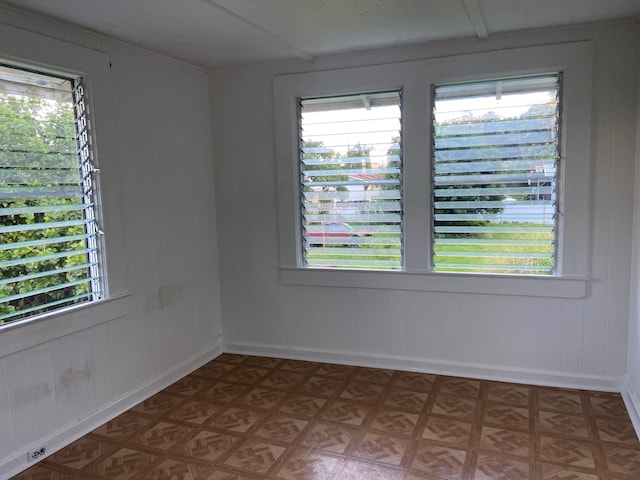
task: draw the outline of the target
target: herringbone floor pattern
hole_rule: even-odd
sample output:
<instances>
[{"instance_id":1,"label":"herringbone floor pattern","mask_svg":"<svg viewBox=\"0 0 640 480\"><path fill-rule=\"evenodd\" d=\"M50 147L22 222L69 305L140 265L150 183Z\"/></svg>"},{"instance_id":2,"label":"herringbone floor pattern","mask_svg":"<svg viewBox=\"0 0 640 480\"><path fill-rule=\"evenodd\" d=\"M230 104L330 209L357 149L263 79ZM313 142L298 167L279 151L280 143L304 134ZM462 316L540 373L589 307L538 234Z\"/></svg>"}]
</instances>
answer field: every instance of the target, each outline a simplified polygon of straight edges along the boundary
<instances>
[{"instance_id":1,"label":"herringbone floor pattern","mask_svg":"<svg viewBox=\"0 0 640 480\"><path fill-rule=\"evenodd\" d=\"M415 373L239 355L225 354L14 478L18 480L498 480L640 480L640 445L619 394L547 388Z\"/></svg>"}]
</instances>

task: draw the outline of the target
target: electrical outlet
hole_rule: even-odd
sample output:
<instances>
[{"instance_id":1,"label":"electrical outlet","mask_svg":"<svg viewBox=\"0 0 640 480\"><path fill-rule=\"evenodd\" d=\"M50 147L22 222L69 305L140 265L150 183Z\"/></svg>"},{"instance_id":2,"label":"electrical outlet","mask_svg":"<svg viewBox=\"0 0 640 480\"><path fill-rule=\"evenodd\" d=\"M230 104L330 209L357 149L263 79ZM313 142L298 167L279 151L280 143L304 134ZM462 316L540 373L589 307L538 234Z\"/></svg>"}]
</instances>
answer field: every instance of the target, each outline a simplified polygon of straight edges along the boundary
<instances>
[{"instance_id":1,"label":"electrical outlet","mask_svg":"<svg viewBox=\"0 0 640 480\"><path fill-rule=\"evenodd\" d=\"M32 450L31 450L27 452L27 456L28 462L30 462L38 460L44 456L47 450L47 446L42 446L42 447Z\"/></svg>"}]
</instances>

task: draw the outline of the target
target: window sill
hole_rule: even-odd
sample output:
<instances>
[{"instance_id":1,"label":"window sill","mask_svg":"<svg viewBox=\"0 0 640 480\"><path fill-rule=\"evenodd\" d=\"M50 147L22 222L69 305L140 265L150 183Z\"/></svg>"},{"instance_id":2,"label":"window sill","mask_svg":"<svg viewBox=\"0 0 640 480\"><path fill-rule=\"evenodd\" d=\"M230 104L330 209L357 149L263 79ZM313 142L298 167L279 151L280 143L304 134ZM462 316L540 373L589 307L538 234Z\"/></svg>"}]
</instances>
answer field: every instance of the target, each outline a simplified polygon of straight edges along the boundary
<instances>
[{"instance_id":1,"label":"window sill","mask_svg":"<svg viewBox=\"0 0 640 480\"><path fill-rule=\"evenodd\" d=\"M396 290L423 291L457 293L526 296L577 299L587 297L588 278L499 275L437 273L433 272L425 273L374 271L310 269L302 268L288 268L284 267L280 269L280 281L286 285L295 285Z\"/></svg>"},{"instance_id":2,"label":"window sill","mask_svg":"<svg viewBox=\"0 0 640 480\"><path fill-rule=\"evenodd\" d=\"M1 356L6 356L56 339L64 336L78 332L127 315L129 310L129 301L130 293L125 293L94 302L81 304L20 321L13 322L0 327L0 348Z\"/></svg>"}]
</instances>

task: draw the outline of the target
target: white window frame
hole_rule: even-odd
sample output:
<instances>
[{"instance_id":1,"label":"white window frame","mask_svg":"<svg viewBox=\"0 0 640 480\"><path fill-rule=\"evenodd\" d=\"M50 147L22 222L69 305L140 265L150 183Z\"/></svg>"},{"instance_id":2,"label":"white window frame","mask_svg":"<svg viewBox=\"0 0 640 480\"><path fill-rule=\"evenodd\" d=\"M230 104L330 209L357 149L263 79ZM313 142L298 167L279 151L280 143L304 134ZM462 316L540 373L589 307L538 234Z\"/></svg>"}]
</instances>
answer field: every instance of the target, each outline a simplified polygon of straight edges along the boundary
<instances>
[{"instance_id":1,"label":"white window frame","mask_svg":"<svg viewBox=\"0 0 640 480\"><path fill-rule=\"evenodd\" d=\"M592 160L590 149L593 47L590 41L554 45L529 47L389 64L276 76L274 81L276 150L278 187L280 276L284 284L471 293L480 293L571 298L584 298L588 288L591 209L590 202ZM559 175L559 221L556 274L551 276L442 273L431 271L431 157L432 85L544 73L563 72L561 163ZM309 269L302 266L301 251L298 173L297 100L304 97L324 96L399 89L403 91L404 272L370 272Z\"/></svg>"},{"instance_id":2,"label":"white window frame","mask_svg":"<svg viewBox=\"0 0 640 480\"><path fill-rule=\"evenodd\" d=\"M130 291L123 223L120 201L121 197L119 190L121 183L116 167L118 155L116 125L114 119L111 86L110 59L105 53L34 33L7 25L0 24L0 62L11 65L67 77L82 77L89 94L87 100L91 107L90 113L93 131L95 160L101 167L101 191L99 197L100 204L96 206L101 227L108 234L102 253L101 273L103 278L103 293L100 299L75 305L28 317L0 326L0 352L8 354L121 317L128 309L128 298Z\"/></svg>"}]
</instances>

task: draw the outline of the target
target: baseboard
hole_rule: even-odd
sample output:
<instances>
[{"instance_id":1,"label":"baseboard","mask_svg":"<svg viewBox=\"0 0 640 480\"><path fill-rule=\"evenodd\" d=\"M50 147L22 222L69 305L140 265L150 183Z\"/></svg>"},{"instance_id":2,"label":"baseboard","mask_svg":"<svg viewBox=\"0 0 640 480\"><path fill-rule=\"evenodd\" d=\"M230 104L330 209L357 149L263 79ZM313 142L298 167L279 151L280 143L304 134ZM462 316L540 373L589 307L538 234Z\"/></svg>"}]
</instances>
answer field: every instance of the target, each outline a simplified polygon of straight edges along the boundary
<instances>
[{"instance_id":1,"label":"baseboard","mask_svg":"<svg viewBox=\"0 0 640 480\"><path fill-rule=\"evenodd\" d=\"M505 368L496 366L434 360L421 358L348 352L272 345L224 341L224 352L231 353L257 355L351 365L393 369L490 380L537 385L601 391L621 392L623 383L623 378L569 374L560 372Z\"/></svg>"},{"instance_id":2,"label":"baseboard","mask_svg":"<svg viewBox=\"0 0 640 480\"><path fill-rule=\"evenodd\" d=\"M640 396L634 391L629 383L626 377L625 380L622 392L622 396L624 401L637 436L640 440Z\"/></svg>"},{"instance_id":3,"label":"baseboard","mask_svg":"<svg viewBox=\"0 0 640 480\"><path fill-rule=\"evenodd\" d=\"M222 353L222 342L218 341L214 347L187 360L170 371L129 393L77 423L68 426L50 436L38 440L38 446L46 444L48 448L47 457L113 418L128 410L140 402L163 389L193 371ZM34 465L34 462L27 462L26 452L32 448L36 448L36 444L24 449L23 453L0 460L0 478L9 478Z\"/></svg>"}]
</instances>

